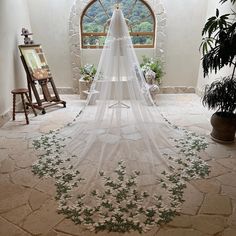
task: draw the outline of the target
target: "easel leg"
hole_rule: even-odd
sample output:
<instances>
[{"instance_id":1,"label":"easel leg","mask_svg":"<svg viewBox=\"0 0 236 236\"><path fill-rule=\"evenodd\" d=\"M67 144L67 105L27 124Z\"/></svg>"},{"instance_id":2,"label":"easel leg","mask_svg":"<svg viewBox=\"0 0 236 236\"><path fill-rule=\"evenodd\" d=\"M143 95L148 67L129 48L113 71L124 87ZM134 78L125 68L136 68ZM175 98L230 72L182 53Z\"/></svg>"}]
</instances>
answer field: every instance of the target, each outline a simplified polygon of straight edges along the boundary
<instances>
[{"instance_id":1,"label":"easel leg","mask_svg":"<svg viewBox=\"0 0 236 236\"><path fill-rule=\"evenodd\" d=\"M36 110L35 109L30 99L30 98L26 92L26 95L28 102L31 107L33 111L35 116L37 116Z\"/></svg>"}]
</instances>

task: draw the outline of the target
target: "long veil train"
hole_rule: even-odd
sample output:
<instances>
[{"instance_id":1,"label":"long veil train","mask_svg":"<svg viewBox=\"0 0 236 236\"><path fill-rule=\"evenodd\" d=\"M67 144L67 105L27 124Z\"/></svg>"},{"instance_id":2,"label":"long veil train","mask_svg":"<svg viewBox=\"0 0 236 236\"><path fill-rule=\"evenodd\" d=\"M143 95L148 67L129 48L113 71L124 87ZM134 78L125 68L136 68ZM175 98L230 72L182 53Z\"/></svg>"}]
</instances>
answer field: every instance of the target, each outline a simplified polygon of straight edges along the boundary
<instances>
[{"instance_id":1,"label":"long veil train","mask_svg":"<svg viewBox=\"0 0 236 236\"><path fill-rule=\"evenodd\" d=\"M55 131L34 141L34 146L41 149L41 158L34 166L34 172L40 176L49 175L55 178L57 190L57 198L60 202L59 211L78 224L83 224L91 230L105 230L123 232L134 230L143 232L153 225L169 221L176 213L176 211L183 199L184 180L195 177L204 176L205 165L195 154L191 155L192 160L186 159L186 151L179 152L174 146L174 140L183 139L186 133L167 124L153 103L137 59L123 14L120 9L116 9L113 14L104 48L100 60L96 76L90 90L86 106L75 121L70 123L61 130ZM191 171L197 162L200 166L199 170Z\"/></svg>"}]
</instances>

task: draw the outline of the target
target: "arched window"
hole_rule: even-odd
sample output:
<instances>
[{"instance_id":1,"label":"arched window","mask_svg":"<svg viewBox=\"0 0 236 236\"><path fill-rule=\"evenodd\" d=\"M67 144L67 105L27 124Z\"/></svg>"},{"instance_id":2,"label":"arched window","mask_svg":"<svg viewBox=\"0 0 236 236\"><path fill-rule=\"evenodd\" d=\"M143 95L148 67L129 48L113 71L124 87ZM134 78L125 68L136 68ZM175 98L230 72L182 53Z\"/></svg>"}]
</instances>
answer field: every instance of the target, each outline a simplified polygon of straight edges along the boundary
<instances>
[{"instance_id":1,"label":"arched window","mask_svg":"<svg viewBox=\"0 0 236 236\"><path fill-rule=\"evenodd\" d=\"M114 7L117 2L120 3L121 8L127 21L134 46L134 47L139 48L153 48L155 40L155 19L154 14L149 5L143 0L118 0L92 0L87 6L83 12L81 19L81 36L82 48L102 48L104 44L107 33L109 19L111 18Z\"/></svg>"}]
</instances>

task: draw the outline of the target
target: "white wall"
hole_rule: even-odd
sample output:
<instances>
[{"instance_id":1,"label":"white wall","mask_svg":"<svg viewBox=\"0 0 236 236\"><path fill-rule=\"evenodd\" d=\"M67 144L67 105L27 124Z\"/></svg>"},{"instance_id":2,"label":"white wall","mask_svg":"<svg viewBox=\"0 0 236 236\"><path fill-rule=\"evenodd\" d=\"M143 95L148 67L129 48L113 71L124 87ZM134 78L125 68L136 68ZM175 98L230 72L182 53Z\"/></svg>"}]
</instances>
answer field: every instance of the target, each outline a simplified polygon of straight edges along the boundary
<instances>
[{"instance_id":1,"label":"white wall","mask_svg":"<svg viewBox=\"0 0 236 236\"><path fill-rule=\"evenodd\" d=\"M7 58L9 60L14 61L14 53L16 53L16 48L10 53L8 45L6 48L6 43L13 45L13 40L17 41L16 34L19 38L19 31L23 26L29 27L26 2L27 1L28 5L34 41L38 43L42 44L44 50L50 67L52 71L57 87L73 87L71 64L71 60L68 41L68 22L71 8L73 4L74 0L7 0L0 0L1 8L1 26L0 30L7 33L1 33L1 42L5 40L3 35L8 35L9 39L0 45L4 49L0 52L9 52ZM215 10L215 6L218 0L184 0L178 1L162 0L167 14L167 35L165 44L166 58L165 66L166 74L164 78L164 86L196 86L198 82L198 86L201 86L201 76L198 80L200 55L198 50L201 40L201 31L206 19L206 15L212 15ZM97 64L100 56L100 50L82 50L82 57L83 63L92 63ZM150 49L136 49L139 59L143 55L154 56L154 50ZM17 69L6 69L13 79L15 70L22 70L21 65L15 63ZM6 107L1 108L1 112L6 111L8 106L3 105ZM4 84L0 89L6 91L3 87L8 85ZM1 92L0 96L6 93ZM12 83L9 87L14 87ZM1 79L7 76L1 76ZM17 34L14 30L18 30ZM8 27L9 23L12 26ZM17 71L18 77L20 75Z\"/></svg>"},{"instance_id":2,"label":"white wall","mask_svg":"<svg viewBox=\"0 0 236 236\"><path fill-rule=\"evenodd\" d=\"M185 0L177 1L163 0L163 1L167 16L166 40L164 49L166 53L165 64L165 70L166 74L163 80L163 86L189 86L196 87L197 83L199 68L199 62L200 58L199 47L201 40L201 32L205 19L207 8L207 0ZM91 63L95 64L99 61L100 50L96 50L96 51L84 49L82 51L83 63ZM140 61L142 55L153 56L154 54L154 49L135 49Z\"/></svg>"},{"instance_id":3,"label":"white wall","mask_svg":"<svg viewBox=\"0 0 236 236\"><path fill-rule=\"evenodd\" d=\"M205 18L206 10L208 1L204 0L185 0L177 1L163 0L167 13L167 23L166 64L166 68L165 85L178 86L191 86L195 87L197 82L199 66L200 54L198 49L201 41L201 31Z\"/></svg>"},{"instance_id":4,"label":"white wall","mask_svg":"<svg viewBox=\"0 0 236 236\"><path fill-rule=\"evenodd\" d=\"M70 58L68 39L68 27L69 29L68 21L71 8L74 0L28 0L29 11L31 23L32 30L34 34L33 36L35 43L41 44L46 55L47 60L50 68L52 72L57 87L72 87L72 80Z\"/></svg>"},{"instance_id":5,"label":"white wall","mask_svg":"<svg viewBox=\"0 0 236 236\"><path fill-rule=\"evenodd\" d=\"M22 27L30 28L27 4L27 0L0 0L0 116L7 113L12 106L12 99L11 90L18 87L26 86L26 78L25 73L23 67L21 63L18 45L23 43L23 38L24 37L20 36Z\"/></svg>"},{"instance_id":6,"label":"white wall","mask_svg":"<svg viewBox=\"0 0 236 236\"><path fill-rule=\"evenodd\" d=\"M210 84L211 83L215 80L220 78L231 74L232 70L232 68L226 67L223 68L215 74L214 72L210 74L206 77L204 79L203 75L203 71L201 61L200 63L199 70L199 74L197 84L197 90L200 95L204 89L206 84ZM204 24L206 22L209 17L214 16L216 12L216 8L218 8L220 12L220 14L230 13L234 6L235 11L236 9L236 5L232 6L229 0L228 2L227 2L223 4L219 4L219 1L213 0L208 0L208 6L205 20Z\"/></svg>"},{"instance_id":7,"label":"white wall","mask_svg":"<svg viewBox=\"0 0 236 236\"><path fill-rule=\"evenodd\" d=\"M207 9L207 0L184 0L178 1L162 0L167 13L167 27L166 56L166 74L164 80L164 85L175 86L196 86L198 76L200 55L198 50L201 39L201 30L204 23ZM68 22L70 10L73 4L73 0L28 0L30 12L31 23L35 41L42 44L52 71L56 81L56 85L60 87L68 87L72 86L72 80L68 40ZM100 50L82 50L82 59L83 63L92 63L97 64L100 56ZM153 50L138 49L137 52L139 58L143 55L154 56Z\"/></svg>"}]
</instances>

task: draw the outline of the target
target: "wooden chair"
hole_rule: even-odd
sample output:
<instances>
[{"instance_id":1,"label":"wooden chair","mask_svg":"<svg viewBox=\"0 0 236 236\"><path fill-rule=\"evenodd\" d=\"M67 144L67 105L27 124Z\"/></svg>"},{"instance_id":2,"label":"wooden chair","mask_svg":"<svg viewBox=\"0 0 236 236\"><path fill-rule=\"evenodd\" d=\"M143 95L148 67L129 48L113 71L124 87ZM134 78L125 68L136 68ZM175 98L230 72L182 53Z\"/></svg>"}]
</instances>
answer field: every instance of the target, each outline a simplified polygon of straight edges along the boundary
<instances>
[{"instance_id":1,"label":"wooden chair","mask_svg":"<svg viewBox=\"0 0 236 236\"><path fill-rule=\"evenodd\" d=\"M29 90L25 88L18 88L20 89L15 89L10 92L13 94L13 120L15 120L15 113L19 113L24 112L25 114L26 124L29 124L28 113L27 108L29 105L32 109L36 117L37 115L37 114L35 110L31 100L28 94ZM16 111L16 95L20 95L21 97L22 104L23 106L23 110L25 111ZM26 104L25 102L24 95L28 101Z\"/></svg>"}]
</instances>

